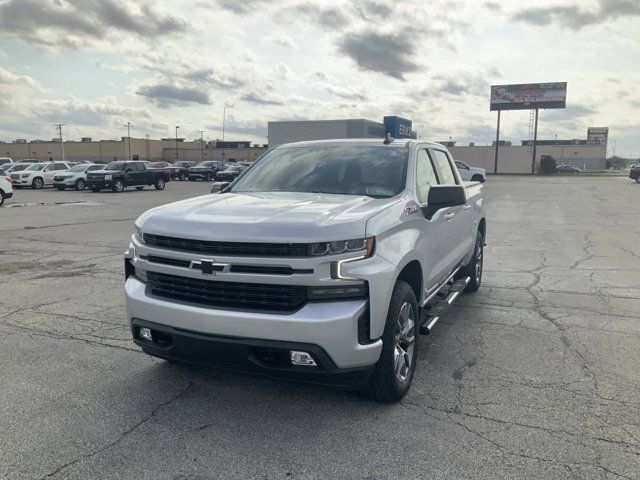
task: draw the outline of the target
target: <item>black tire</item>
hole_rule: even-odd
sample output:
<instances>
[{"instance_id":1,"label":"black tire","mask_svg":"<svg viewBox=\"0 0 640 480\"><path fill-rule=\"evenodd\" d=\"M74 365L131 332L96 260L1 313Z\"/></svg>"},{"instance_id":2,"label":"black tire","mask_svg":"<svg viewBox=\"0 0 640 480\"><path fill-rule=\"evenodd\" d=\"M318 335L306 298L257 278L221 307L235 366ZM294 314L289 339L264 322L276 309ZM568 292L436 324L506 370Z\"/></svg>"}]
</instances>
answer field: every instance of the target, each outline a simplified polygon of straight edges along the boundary
<instances>
[{"instance_id":1,"label":"black tire","mask_svg":"<svg viewBox=\"0 0 640 480\"><path fill-rule=\"evenodd\" d=\"M56 188L60 191L61 191L65 190L65 186L57 186Z\"/></svg>"},{"instance_id":2,"label":"black tire","mask_svg":"<svg viewBox=\"0 0 640 480\"><path fill-rule=\"evenodd\" d=\"M636 183L640 183L640 174L637 178L636 176L635 182L636 180Z\"/></svg>"},{"instance_id":3,"label":"black tire","mask_svg":"<svg viewBox=\"0 0 640 480\"><path fill-rule=\"evenodd\" d=\"M124 183L122 179L117 179L113 182L112 187L112 191L116 193L121 193L124 189Z\"/></svg>"},{"instance_id":4,"label":"black tire","mask_svg":"<svg viewBox=\"0 0 640 480\"><path fill-rule=\"evenodd\" d=\"M471 180L483 183L484 181L483 177L480 175L474 175Z\"/></svg>"},{"instance_id":5,"label":"black tire","mask_svg":"<svg viewBox=\"0 0 640 480\"><path fill-rule=\"evenodd\" d=\"M179 178L180 181L185 181L187 178L185 174L186 173L180 173Z\"/></svg>"},{"instance_id":6,"label":"black tire","mask_svg":"<svg viewBox=\"0 0 640 480\"><path fill-rule=\"evenodd\" d=\"M134 187L139 191L144 189L144 186L138 186Z\"/></svg>"},{"instance_id":7,"label":"black tire","mask_svg":"<svg viewBox=\"0 0 640 480\"><path fill-rule=\"evenodd\" d=\"M101 191L101 187L99 186L95 186L91 187L91 190L95 193L97 193Z\"/></svg>"},{"instance_id":8,"label":"black tire","mask_svg":"<svg viewBox=\"0 0 640 480\"><path fill-rule=\"evenodd\" d=\"M165 183L164 179L160 178L157 178L154 184L154 188L157 190L163 190L165 187Z\"/></svg>"},{"instance_id":9,"label":"black tire","mask_svg":"<svg viewBox=\"0 0 640 480\"><path fill-rule=\"evenodd\" d=\"M32 188L35 189L42 189L44 186L44 182L42 178L38 177L37 177L33 179L32 184Z\"/></svg>"},{"instance_id":10,"label":"black tire","mask_svg":"<svg viewBox=\"0 0 640 480\"><path fill-rule=\"evenodd\" d=\"M205 181L211 181L211 173L207 172L205 175Z\"/></svg>"},{"instance_id":11,"label":"black tire","mask_svg":"<svg viewBox=\"0 0 640 480\"><path fill-rule=\"evenodd\" d=\"M84 179L81 178L77 180L75 184L75 190L80 191L84 190L86 185L86 183Z\"/></svg>"},{"instance_id":12,"label":"black tire","mask_svg":"<svg viewBox=\"0 0 640 480\"><path fill-rule=\"evenodd\" d=\"M483 255L484 241L482 233L478 231L473 255L468 265L467 265L461 269L456 276L456 278L463 278L470 277L470 280L463 292L471 293L476 292L479 288L481 283L483 270Z\"/></svg>"},{"instance_id":13,"label":"black tire","mask_svg":"<svg viewBox=\"0 0 640 480\"><path fill-rule=\"evenodd\" d=\"M4 191L0 190L0 206L2 206L5 200L5 195Z\"/></svg>"},{"instance_id":14,"label":"black tire","mask_svg":"<svg viewBox=\"0 0 640 480\"><path fill-rule=\"evenodd\" d=\"M394 287L389 308L382 340L383 344L381 355L369 380L369 384L362 393L373 400L389 403L396 402L403 398L409 390L414 374L417 360L419 319L417 303L413 289L405 281L397 281ZM403 331L402 312L408 313L404 323L405 328Z\"/></svg>"}]
</instances>

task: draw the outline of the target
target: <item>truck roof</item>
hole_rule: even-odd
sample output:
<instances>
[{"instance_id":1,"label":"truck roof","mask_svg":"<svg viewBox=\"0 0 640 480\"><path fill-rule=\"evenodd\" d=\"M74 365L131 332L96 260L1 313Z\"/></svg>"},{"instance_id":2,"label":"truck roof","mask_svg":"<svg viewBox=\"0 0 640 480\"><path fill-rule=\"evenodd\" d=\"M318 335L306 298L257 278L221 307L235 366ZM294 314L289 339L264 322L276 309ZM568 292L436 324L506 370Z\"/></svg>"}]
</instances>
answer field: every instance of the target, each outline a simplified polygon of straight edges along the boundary
<instances>
[{"instance_id":1,"label":"truck roof","mask_svg":"<svg viewBox=\"0 0 640 480\"><path fill-rule=\"evenodd\" d=\"M404 147L408 147L413 144L425 144L435 146L443 146L436 143L423 140L409 139L394 139L390 144L383 144L384 138L352 138L350 139L333 139L315 140L295 142L282 144L276 147L277 148L303 147L324 146L356 145L369 146L380 146L401 148Z\"/></svg>"}]
</instances>

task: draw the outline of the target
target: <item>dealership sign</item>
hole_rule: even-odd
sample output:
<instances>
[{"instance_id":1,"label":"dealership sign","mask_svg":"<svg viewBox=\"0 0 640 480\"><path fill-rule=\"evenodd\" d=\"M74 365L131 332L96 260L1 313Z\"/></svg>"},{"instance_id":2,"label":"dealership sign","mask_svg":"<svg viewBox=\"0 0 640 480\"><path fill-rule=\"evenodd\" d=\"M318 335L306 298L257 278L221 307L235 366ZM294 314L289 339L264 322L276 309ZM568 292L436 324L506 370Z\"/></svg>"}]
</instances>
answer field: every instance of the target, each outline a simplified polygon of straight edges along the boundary
<instances>
[{"instance_id":1,"label":"dealership sign","mask_svg":"<svg viewBox=\"0 0 640 480\"><path fill-rule=\"evenodd\" d=\"M504 85L496 85L491 87L490 111L501 110L518 110L539 109L566 108L566 102L567 82L553 82L549 83L520 84Z\"/></svg>"},{"instance_id":2,"label":"dealership sign","mask_svg":"<svg viewBox=\"0 0 640 480\"><path fill-rule=\"evenodd\" d=\"M609 129L608 127L589 127L587 134L587 140L597 140L602 145L607 145L608 141L608 137Z\"/></svg>"},{"instance_id":3,"label":"dealership sign","mask_svg":"<svg viewBox=\"0 0 640 480\"><path fill-rule=\"evenodd\" d=\"M386 132L390 134L394 138L416 138L416 133L412 129L412 121L398 116L386 116L382 119L385 126Z\"/></svg>"}]
</instances>

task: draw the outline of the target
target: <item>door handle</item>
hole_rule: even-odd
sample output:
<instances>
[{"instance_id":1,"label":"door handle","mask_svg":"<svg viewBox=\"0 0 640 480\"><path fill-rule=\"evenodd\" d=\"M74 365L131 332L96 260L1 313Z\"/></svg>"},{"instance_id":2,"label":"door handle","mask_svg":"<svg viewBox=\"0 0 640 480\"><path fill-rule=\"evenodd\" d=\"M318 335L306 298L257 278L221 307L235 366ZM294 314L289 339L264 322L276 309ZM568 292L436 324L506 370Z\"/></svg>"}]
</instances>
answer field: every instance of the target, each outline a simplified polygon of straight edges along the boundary
<instances>
[{"instance_id":1,"label":"door handle","mask_svg":"<svg viewBox=\"0 0 640 480\"><path fill-rule=\"evenodd\" d=\"M464 205L463 209L466 211L470 210L471 209L471 205Z\"/></svg>"},{"instance_id":2,"label":"door handle","mask_svg":"<svg viewBox=\"0 0 640 480\"><path fill-rule=\"evenodd\" d=\"M451 212L444 214L444 218L449 221L454 217L455 213Z\"/></svg>"}]
</instances>

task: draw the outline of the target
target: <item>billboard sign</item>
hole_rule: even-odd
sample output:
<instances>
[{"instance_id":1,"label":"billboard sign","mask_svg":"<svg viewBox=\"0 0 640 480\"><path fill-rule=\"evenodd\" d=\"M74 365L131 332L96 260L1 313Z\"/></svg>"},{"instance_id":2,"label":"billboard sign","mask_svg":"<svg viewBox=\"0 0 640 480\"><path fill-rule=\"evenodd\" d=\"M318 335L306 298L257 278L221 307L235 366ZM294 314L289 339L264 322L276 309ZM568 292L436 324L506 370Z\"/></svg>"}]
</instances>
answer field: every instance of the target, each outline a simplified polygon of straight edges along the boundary
<instances>
[{"instance_id":1,"label":"billboard sign","mask_svg":"<svg viewBox=\"0 0 640 480\"><path fill-rule=\"evenodd\" d=\"M496 85L491 87L490 111L503 110L522 110L537 109L566 108L566 102L567 82L553 82L549 83L520 84L504 85Z\"/></svg>"},{"instance_id":2,"label":"billboard sign","mask_svg":"<svg viewBox=\"0 0 640 480\"><path fill-rule=\"evenodd\" d=\"M607 145L609 128L607 127L589 127L587 134L587 140L598 140L600 145Z\"/></svg>"}]
</instances>

